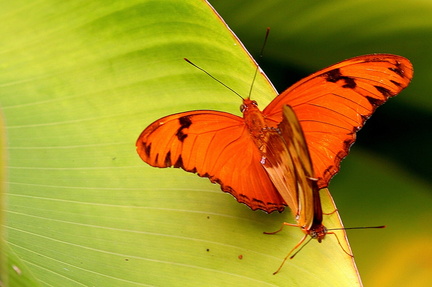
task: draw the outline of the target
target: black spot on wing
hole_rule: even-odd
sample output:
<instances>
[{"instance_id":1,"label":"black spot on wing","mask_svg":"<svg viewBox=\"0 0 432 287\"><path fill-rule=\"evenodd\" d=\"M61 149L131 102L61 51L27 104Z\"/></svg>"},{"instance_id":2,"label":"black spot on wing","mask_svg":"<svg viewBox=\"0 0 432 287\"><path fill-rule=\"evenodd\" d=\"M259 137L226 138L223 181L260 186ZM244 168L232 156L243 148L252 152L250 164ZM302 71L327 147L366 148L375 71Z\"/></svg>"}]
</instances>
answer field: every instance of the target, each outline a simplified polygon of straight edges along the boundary
<instances>
[{"instance_id":1,"label":"black spot on wing","mask_svg":"<svg viewBox=\"0 0 432 287\"><path fill-rule=\"evenodd\" d=\"M400 87L402 86L401 83L393 80L391 80L389 81L395 85L395 86Z\"/></svg>"},{"instance_id":2,"label":"black spot on wing","mask_svg":"<svg viewBox=\"0 0 432 287\"><path fill-rule=\"evenodd\" d=\"M198 175L202 177L206 177L210 178L211 182L214 183L222 184L220 180L216 178L212 178L214 177L210 175L206 172L207 173L201 174L198 173Z\"/></svg>"},{"instance_id":3,"label":"black spot on wing","mask_svg":"<svg viewBox=\"0 0 432 287\"><path fill-rule=\"evenodd\" d=\"M344 88L354 89L357 85L354 79L350 77L342 75L343 74L339 71L341 70L337 68L338 69L334 69L323 74L323 75L326 79L328 82L337 83L338 81L342 81L346 82L341 86Z\"/></svg>"},{"instance_id":4,"label":"black spot on wing","mask_svg":"<svg viewBox=\"0 0 432 287\"><path fill-rule=\"evenodd\" d=\"M187 137L188 135L184 133L183 133L182 129L179 129L176 134L177 137L179 141L183 142Z\"/></svg>"},{"instance_id":5,"label":"black spot on wing","mask_svg":"<svg viewBox=\"0 0 432 287\"><path fill-rule=\"evenodd\" d=\"M345 77L343 79L345 82L345 84L341 86L344 88L354 89L357 85L354 79L353 78Z\"/></svg>"},{"instance_id":6,"label":"black spot on wing","mask_svg":"<svg viewBox=\"0 0 432 287\"><path fill-rule=\"evenodd\" d=\"M181 155L180 154L177 160L174 165L175 168L182 168L183 166L183 160Z\"/></svg>"},{"instance_id":7,"label":"black spot on wing","mask_svg":"<svg viewBox=\"0 0 432 287\"><path fill-rule=\"evenodd\" d=\"M365 123L370 117L370 115L360 115L362 119L362 122ZM360 127L355 127L354 132L356 132L360 130L362 128Z\"/></svg>"},{"instance_id":8,"label":"black spot on wing","mask_svg":"<svg viewBox=\"0 0 432 287\"><path fill-rule=\"evenodd\" d=\"M397 74L402 77L404 77L404 71L401 64L399 63L398 62L395 66L397 67L393 67L387 68L391 71Z\"/></svg>"},{"instance_id":9,"label":"black spot on wing","mask_svg":"<svg viewBox=\"0 0 432 287\"><path fill-rule=\"evenodd\" d=\"M148 158L150 157L151 149L151 143L148 144L144 143L143 142L144 150L143 148L144 152Z\"/></svg>"},{"instance_id":10,"label":"black spot on wing","mask_svg":"<svg viewBox=\"0 0 432 287\"><path fill-rule=\"evenodd\" d=\"M168 166L166 167L172 166L171 157L171 153L170 151L166 154L164 162L165 166Z\"/></svg>"},{"instance_id":11,"label":"black spot on wing","mask_svg":"<svg viewBox=\"0 0 432 287\"><path fill-rule=\"evenodd\" d=\"M176 135L179 141L183 142L187 137L188 136L183 130L188 128L191 126L192 122L189 116L183 116L178 119L179 121L180 126L177 131Z\"/></svg>"},{"instance_id":12,"label":"black spot on wing","mask_svg":"<svg viewBox=\"0 0 432 287\"><path fill-rule=\"evenodd\" d=\"M322 75L326 78L327 81L335 83L341 79L342 75L340 71L340 69L334 69L330 71L329 71Z\"/></svg>"},{"instance_id":13,"label":"black spot on wing","mask_svg":"<svg viewBox=\"0 0 432 287\"><path fill-rule=\"evenodd\" d=\"M375 87L386 99L393 96L395 95L389 90L388 89L381 86L375 86Z\"/></svg>"},{"instance_id":14,"label":"black spot on wing","mask_svg":"<svg viewBox=\"0 0 432 287\"><path fill-rule=\"evenodd\" d=\"M197 171L196 167L194 167L190 170L188 171L192 173L197 173Z\"/></svg>"},{"instance_id":15,"label":"black spot on wing","mask_svg":"<svg viewBox=\"0 0 432 287\"><path fill-rule=\"evenodd\" d=\"M191 119L190 121L190 116L184 116L179 118L179 122L182 128L189 128L192 123Z\"/></svg>"},{"instance_id":16,"label":"black spot on wing","mask_svg":"<svg viewBox=\"0 0 432 287\"><path fill-rule=\"evenodd\" d=\"M366 96L365 98L367 99L372 106L377 107L381 105L386 101L384 100L372 97Z\"/></svg>"}]
</instances>

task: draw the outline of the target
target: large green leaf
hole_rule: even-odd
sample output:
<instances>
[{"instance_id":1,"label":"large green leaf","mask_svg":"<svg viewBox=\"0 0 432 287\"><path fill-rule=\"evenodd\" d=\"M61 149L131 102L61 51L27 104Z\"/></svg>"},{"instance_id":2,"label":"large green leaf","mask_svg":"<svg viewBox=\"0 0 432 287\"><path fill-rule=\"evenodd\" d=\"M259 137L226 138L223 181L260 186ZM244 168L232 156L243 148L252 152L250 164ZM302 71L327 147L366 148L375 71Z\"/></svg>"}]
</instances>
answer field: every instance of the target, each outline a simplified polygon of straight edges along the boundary
<instances>
[{"instance_id":1,"label":"large green leaf","mask_svg":"<svg viewBox=\"0 0 432 287\"><path fill-rule=\"evenodd\" d=\"M210 108L238 113L239 98L182 60L187 56L232 88L247 96L255 70L253 62L240 44L206 3L201 1L130 1L126 2L86 1L60 2L45 0L34 4L13 2L3 6L0 17L7 24L0 28L1 49L0 58L0 100L5 119L8 158L7 167L6 246L8 273L2 275L3 282L28 286L38 283L43 286L135 286L162 285L169 286L238 285L258 286L292 284L318 286L354 286L359 283L353 261L341 249L333 235L322 244L312 243L294 260L289 260L278 276L272 275L286 254L302 236L300 229L292 228L272 236L262 233L278 229L283 221L293 221L289 213L271 215L251 211L205 179L174 169L158 170L145 165L135 153L135 140L144 127L160 116L189 109ZM253 97L264 105L276 95L266 78L259 76L254 84ZM329 195L323 193L323 207L330 212L334 210ZM326 217L325 223L330 227L339 226L337 214Z\"/></svg>"}]
</instances>

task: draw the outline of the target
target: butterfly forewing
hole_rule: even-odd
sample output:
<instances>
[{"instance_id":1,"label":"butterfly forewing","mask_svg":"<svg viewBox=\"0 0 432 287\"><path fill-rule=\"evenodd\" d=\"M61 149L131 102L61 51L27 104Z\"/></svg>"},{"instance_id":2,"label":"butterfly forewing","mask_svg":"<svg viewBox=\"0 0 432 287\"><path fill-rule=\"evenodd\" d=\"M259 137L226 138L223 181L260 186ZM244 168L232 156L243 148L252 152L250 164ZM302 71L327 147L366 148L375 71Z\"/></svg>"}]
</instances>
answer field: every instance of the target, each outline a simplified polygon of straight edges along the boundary
<instances>
[{"instance_id":1,"label":"butterfly forewing","mask_svg":"<svg viewBox=\"0 0 432 287\"><path fill-rule=\"evenodd\" d=\"M309 149L315 174L318 179L318 185L321 189L327 186L330 179L339 171L340 161L348 154L349 148L355 140L356 133L364 124L378 106L382 104L389 98L396 95L408 85L413 75L413 71L411 63L403 57L386 54L378 54L357 57L347 60L317 72L293 85L277 97L267 106L263 112L267 119L275 125L282 120L282 106L289 105L293 108L303 130Z\"/></svg>"},{"instance_id":2,"label":"butterfly forewing","mask_svg":"<svg viewBox=\"0 0 432 287\"><path fill-rule=\"evenodd\" d=\"M296 166L295 159L292 158L288 144L284 142L280 134L279 130L272 130L267 132L268 134L268 141L264 144L266 145L261 162L267 172L269 177L277 190L289 207L294 216L296 216L299 209L298 186L297 175L295 170Z\"/></svg>"},{"instance_id":3,"label":"butterfly forewing","mask_svg":"<svg viewBox=\"0 0 432 287\"><path fill-rule=\"evenodd\" d=\"M223 191L231 193L239 202L244 203L253 209L260 209L270 212L275 210L282 211L285 203L275 188L261 164L261 155L250 136L242 118L227 113L215 111L192 111L164 117L156 121L143 131L137 141L137 151L141 158L150 165L157 167L177 167L204 177L208 177L211 181L219 183Z\"/></svg>"}]
</instances>

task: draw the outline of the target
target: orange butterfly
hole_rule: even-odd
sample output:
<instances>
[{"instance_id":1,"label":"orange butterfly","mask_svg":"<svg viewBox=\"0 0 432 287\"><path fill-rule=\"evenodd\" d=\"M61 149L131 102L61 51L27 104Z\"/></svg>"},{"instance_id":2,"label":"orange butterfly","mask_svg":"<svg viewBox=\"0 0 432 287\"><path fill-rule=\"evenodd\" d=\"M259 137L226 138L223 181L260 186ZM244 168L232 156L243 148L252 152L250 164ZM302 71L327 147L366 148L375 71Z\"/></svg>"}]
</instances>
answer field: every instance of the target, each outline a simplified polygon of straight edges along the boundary
<instances>
[{"instance_id":1,"label":"orange butterfly","mask_svg":"<svg viewBox=\"0 0 432 287\"><path fill-rule=\"evenodd\" d=\"M340 162L348 153L350 147L355 140L356 133L375 110L389 98L396 95L408 85L413 75L412 65L406 58L388 54L376 54L356 57L346 60L315 73L298 82L279 95L261 112L256 102L248 98L244 99L241 108L243 118L224 112L208 110L191 111L166 116L154 122L143 131L137 141L137 152L144 161L155 167L174 167L198 174L220 184L223 191L231 193L238 201L247 205L253 210L261 209L269 213L276 210L282 211L287 204L298 220L298 225L306 231L311 231L314 215L318 213L317 209L320 204L314 191L328 186L330 180L339 170ZM294 132L292 142L285 149L294 147L298 153L295 159L287 159L287 154L281 154L281 143L274 140L281 137L279 124L282 120L282 106L290 106L295 114L286 117L298 119L305 142L298 135L299 131ZM298 168L309 163L312 167ZM306 153L310 154L310 160L305 159ZM291 137L285 133L282 133L282 137Z\"/></svg>"}]
</instances>

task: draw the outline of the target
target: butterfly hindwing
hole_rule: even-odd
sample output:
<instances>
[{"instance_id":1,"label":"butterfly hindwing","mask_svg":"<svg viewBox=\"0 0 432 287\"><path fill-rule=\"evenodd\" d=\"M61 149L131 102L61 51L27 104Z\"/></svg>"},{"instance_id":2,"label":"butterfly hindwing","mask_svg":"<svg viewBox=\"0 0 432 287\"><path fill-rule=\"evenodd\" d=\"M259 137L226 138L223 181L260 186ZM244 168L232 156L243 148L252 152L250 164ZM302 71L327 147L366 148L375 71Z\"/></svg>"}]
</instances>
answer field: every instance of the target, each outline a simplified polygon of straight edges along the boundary
<instances>
[{"instance_id":1,"label":"butterfly hindwing","mask_svg":"<svg viewBox=\"0 0 432 287\"><path fill-rule=\"evenodd\" d=\"M291 142L291 153L295 162L298 187L298 193L299 209L297 213L297 224L303 228L309 229L312 225L316 215L315 205L318 204L320 212L319 216L321 216L321 205L319 197L315 197L314 193L319 191L316 188L313 168L307 145L302 129L293 109L287 105L282 108L283 117L279 127L281 134L285 142Z\"/></svg>"},{"instance_id":2,"label":"butterfly hindwing","mask_svg":"<svg viewBox=\"0 0 432 287\"><path fill-rule=\"evenodd\" d=\"M266 160L264 166L269 176L279 192L288 204L299 226L307 229L311 227L315 216L314 203L314 196L315 188L312 165L308 150L307 144L300 125L294 112L290 106L284 106L282 109L282 120L279 124L276 132L271 135L267 143L266 154Z\"/></svg>"}]
</instances>

